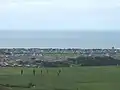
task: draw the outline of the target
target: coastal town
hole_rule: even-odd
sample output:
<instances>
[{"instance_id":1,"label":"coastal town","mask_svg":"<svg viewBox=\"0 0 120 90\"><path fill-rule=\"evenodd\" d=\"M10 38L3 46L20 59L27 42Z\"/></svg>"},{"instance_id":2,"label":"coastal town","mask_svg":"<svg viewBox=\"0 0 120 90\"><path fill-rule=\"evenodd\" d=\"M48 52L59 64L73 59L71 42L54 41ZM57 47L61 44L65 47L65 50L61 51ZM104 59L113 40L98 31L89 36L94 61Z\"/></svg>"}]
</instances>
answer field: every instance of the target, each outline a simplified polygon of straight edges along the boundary
<instances>
[{"instance_id":1,"label":"coastal town","mask_svg":"<svg viewBox=\"0 0 120 90\"><path fill-rule=\"evenodd\" d=\"M48 49L32 48L27 49L23 48L19 48L5 49L0 49L0 66L3 67L9 66L10 67L16 67L14 66L23 67L21 66L28 67L40 67L42 66L42 62L67 62L68 58L74 58L82 56L87 57L92 56L94 56L92 57L97 56L101 57L108 56L116 58L119 58L120 54L120 49L116 49L113 47L110 49L76 49L72 48L64 49L57 49L59 48L55 49L49 48Z\"/></svg>"}]
</instances>

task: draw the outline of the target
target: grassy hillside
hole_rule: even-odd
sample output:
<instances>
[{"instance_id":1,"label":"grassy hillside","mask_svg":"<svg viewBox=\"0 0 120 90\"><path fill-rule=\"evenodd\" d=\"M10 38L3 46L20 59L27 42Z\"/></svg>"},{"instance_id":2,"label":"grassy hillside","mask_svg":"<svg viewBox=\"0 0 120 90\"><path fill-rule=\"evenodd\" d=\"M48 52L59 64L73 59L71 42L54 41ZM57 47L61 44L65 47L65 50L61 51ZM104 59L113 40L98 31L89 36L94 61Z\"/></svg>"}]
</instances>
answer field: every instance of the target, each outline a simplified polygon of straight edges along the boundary
<instances>
[{"instance_id":1,"label":"grassy hillside","mask_svg":"<svg viewBox=\"0 0 120 90\"><path fill-rule=\"evenodd\" d=\"M21 77L20 72L21 68L0 68L0 84L4 84L19 85L24 86L31 82L37 85L35 86L37 87L29 88L31 89L27 88L7 88L6 90L42 90L77 90L78 87L78 90L120 90L120 67L114 66L115 67L110 66L112 67L108 66L110 67L82 67L62 68L62 72L61 72L60 76L57 76L57 70L58 72L59 68L48 68L48 73L47 75L46 69L42 69L43 70L43 75L40 74L40 69L36 69L36 76L33 76L32 72L32 68L24 68L24 75L22 76Z\"/></svg>"}]
</instances>

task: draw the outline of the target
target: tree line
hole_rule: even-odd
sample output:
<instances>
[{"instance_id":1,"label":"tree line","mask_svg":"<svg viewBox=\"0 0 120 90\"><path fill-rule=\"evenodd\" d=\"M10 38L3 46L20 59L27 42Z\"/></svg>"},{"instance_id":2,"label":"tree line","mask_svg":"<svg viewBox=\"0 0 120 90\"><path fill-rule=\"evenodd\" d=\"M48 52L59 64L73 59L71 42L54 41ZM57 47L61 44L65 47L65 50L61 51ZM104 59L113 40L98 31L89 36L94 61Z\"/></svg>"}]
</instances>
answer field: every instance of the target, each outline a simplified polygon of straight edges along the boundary
<instances>
[{"instance_id":1,"label":"tree line","mask_svg":"<svg viewBox=\"0 0 120 90\"><path fill-rule=\"evenodd\" d=\"M80 64L82 66L101 66L114 65L120 65L120 60L112 58L113 57L106 57L108 56L100 57L94 57L91 56L87 57L82 57L74 58L70 58L67 60L71 62L71 64Z\"/></svg>"},{"instance_id":2,"label":"tree line","mask_svg":"<svg viewBox=\"0 0 120 90\"><path fill-rule=\"evenodd\" d=\"M32 64L37 65L43 67L70 67L71 65L86 66L100 66L115 65L120 65L120 60L118 59L117 59L110 57L107 56L101 57L96 56L98 57L87 56L89 57L79 56L81 57L73 58L69 58L65 61L56 61L56 62L42 61L40 60L32 62ZM19 64L24 65L29 64L29 61L24 62L22 61L20 62L19 63Z\"/></svg>"}]
</instances>

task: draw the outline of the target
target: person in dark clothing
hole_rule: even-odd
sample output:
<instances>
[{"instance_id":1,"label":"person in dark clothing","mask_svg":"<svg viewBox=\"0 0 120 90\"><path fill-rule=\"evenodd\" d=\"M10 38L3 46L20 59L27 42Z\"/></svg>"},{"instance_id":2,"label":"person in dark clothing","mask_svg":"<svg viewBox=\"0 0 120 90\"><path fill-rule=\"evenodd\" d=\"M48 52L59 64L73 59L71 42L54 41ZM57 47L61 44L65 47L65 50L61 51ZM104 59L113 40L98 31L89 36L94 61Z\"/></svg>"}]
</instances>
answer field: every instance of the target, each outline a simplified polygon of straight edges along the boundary
<instances>
[{"instance_id":1,"label":"person in dark clothing","mask_svg":"<svg viewBox=\"0 0 120 90\"><path fill-rule=\"evenodd\" d=\"M59 69L59 73L61 73L61 69Z\"/></svg>"},{"instance_id":2,"label":"person in dark clothing","mask_svg":"<svg viewBox=\"0 0 120 90\"><path fill-rule=\"evenodd\" d=\"M59 71L57 73L58 77L59 76L61 72L60 68Z\"/></svg>"},{"instance_id":3,"label":"person in dark clothing","mask_svg":"<svg viewBox=\"0 0 120 90\"><path fill-rule=\"evenodd\" d=\"M21 69L21 75L23 75L23 69Z\"/></svg>"},{"instance_id":4,"label":"person in dark clothing","mask_svg":"<svg viewBox=\"0 0 120 90\"><path fill-rule=\"evenodd\" d=\"M33 69L33 70L33 74L35 77L36 73L35 69Z\"/></svg>"},{"instance_id":5,"label":"person in dark clothing","mask_svg":"<svg viewBox=\"0 0 120 90\"><path fill-rule=\"evenodd\" d=\"M41 71L41 76L42 74L42 69Z\"/></svg>"},{"instance_id":6,"label":"person in dark clothing","mask_svg":"<svg viewBox=\"0 0 120 90\"><path fill-rule=\"evenodd\" d=\"M57 76L59 76L59 74L61 73L57 72Z\"/></svg>"},{"instance_id":7,"label":"person in dark clothing","mask_svg":"<svg viewBox=\"0 0 120 90\"><path fill-rule=\"evenodd\" d=\"M48 71L47 69L47 73L48 75Z\"/></svg>"}]
</instances>

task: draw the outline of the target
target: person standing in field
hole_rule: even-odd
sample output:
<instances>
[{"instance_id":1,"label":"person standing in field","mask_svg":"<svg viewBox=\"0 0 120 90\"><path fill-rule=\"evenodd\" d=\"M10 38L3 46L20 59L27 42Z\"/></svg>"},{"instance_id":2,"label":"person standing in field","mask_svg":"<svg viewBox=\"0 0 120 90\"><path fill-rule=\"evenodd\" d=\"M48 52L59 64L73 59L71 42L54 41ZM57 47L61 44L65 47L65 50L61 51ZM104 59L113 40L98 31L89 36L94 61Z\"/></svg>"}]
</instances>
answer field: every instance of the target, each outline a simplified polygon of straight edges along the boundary
<instances>
[{"instance_id":1,"label":"person standing in field","mask_svg":"<svg viewBox=\"0 0 120 90\"><path fill-rule=\"evenodd\" d=\"M21 75L23 75L23 69L21 69Z\"/></svg>"},{"instance_id":2,"label":"person standing in field","mask_svg":"<svg viewBox=\"0 0 120 90\"><path fill-rule=\"evenodd\" d=\"M61 71L61 69L59 69L59 71L57 73L58 77L60 75Z\"/></svg>"},{"instance_id":3,"label":"person standing in field","mask_svg":"<svg viewBox=\"0 0 120 90\"><path fill-rule=\"evenodd\" d=\"M42 74L42 69L41 71L41 76Z\"/></svg>"},{"instance_id":4,"label":"person standing in field","mask_svg":"<svg viewBox=\"0 0 120 90\"><path fill-rule=\"evenodd\" d=\"M36 73L35 69L33 69L33 70L33 74L35 77Z\"/></svg>"},{"instance_id":5,"label":"person standing in field","mask_svg":"<svg viewBox=\"0 0 120 90\"><path fill-rule=\"evenodd\" d=\"M57 72L57 76L59 76L59 72Z\"/></svg>"}]
</instances>

